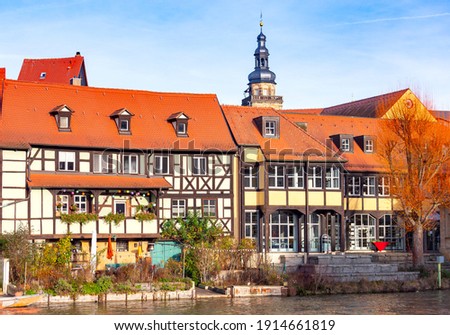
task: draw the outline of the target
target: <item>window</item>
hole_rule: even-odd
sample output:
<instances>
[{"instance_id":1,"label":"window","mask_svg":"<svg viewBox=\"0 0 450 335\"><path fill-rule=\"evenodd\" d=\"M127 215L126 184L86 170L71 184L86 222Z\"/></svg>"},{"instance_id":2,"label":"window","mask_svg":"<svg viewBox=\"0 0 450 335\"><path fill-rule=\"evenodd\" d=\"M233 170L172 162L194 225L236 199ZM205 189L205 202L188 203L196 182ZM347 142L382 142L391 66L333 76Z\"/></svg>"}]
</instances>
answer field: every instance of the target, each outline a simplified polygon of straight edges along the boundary
<instances>
[{"instance_id":1,"label":"window","mask_svg":"<svg viewBox=\"0 0 450 335\"><path fill-rule=\"evenodd\" d=\"M138 172L138 159L137 155L124 155L123 158L123 173L128 174L137 174Z\"/></svg>"},{"instance_id":2,"label":"window","mask_svg":"<svg viewBox=\"0 0 450 335\"><path fill-rule=\"evenodd\" d=\"M67 195L58 195L57 198L57 204L56 202L57 207L57 211L58 211L61 213L68 214L69 212L69 196Z\"/></svg>"},{"instance_id":3,"label":"window","mask_svg":"<svg viewBox=\"0 0 450 335\"><path fill-rule=\"evenodd\" d=\"M339 189L340 187L340 169L335 166L331 166L333 167L328 167L326 170L326 188L329 189Z\"/></svg>"},{"instance_id":4,"label":"window","mask_svg":"<svg viewBox=\"0 0 450 335\"><path fill-rule=\"evenodd\" d=\"M94 173L111 173L111 168L109 163L110 157L110 155L106 154L94 154L93 157L93 169Z\"/></svg>"},{"instance_id":5,"label":"window","mask_svg":"<svg viewBox=\"0 0 450 335\"><path fill-rule=\"evenodd\" d=\"M203 217L216 217L216 200L206 199L204 199L203 202Z\"/></svg>"},{"instance_id":6,"label":"window","mask_svg":"<svg viewBox=\"0 0 450 335\"><path fill-rule=\"evenodd\" d=\"M384 241L389 242L387 249L396 250L404 250L404 230L398 226L395 216L390 214L386 214L379 219L378 236L380 240Z\"/></svg>"},{"instance_id":7,"label":"window","mask_svg":"<svg viewBox=\"0 0 450 335\"><path fill-rule=\"evenodd\" d=\"M244 187L247 188L257 189L258 187L258 167L256 166L251 166L249 167L245 167L244 170Z\"/></svg>"},{"instance_id":8,"label":"window","mask_svg":"<svg viewBox=\"0 0 450 335\"><path fill-rule=\"evenodd\" d=\"M350 139L348 138L344 138L342 139L341 140L341 151L342 151L346 152L351 151L350 143Z\"/></svg>"},{"instance_id":9,"label":"window","mask_svg":"<svg viewBox=\"0 0 450 335\"><path fill-rule=\"evenodd\" d=\"M267 137L274 137L277 135L276 132L276 121L265 121L265 130L264 135Z\"/></svg>"},{"instance_id":10,"label":"window","mask_svg":"<svg viewBox=\"0 0 450 335\"><path fill-rule=\"evenodd\" d=\"M245 228L244 237L246 238L255 239L259 236L257 235L258 229L258 224L259 218L258 211L246 211L245 214Z\"/></svg>"},{"instance_id":11,"label":"window","mask_svg":"<svg viewBox=\"0 0 450 335\"><path fill-rule=\"evenodd\" d=\"M124 252L128 251L128 242L126 241L117 241L116 244L116 250L119 252Z\"/></svg>"},{"instance_id":12,"label":"window","mask_svg":"<svg viewBox=\"0 0 450 335\"><path fill-rule=\"evenodd\" d=\"M169 156L155 156L154 171L155 174L169 174Z\"/></svg>"},{"instance_id":13,"label":"window","mask_svg":"<svg viewBox=\"0 0 450 335\"><path fill-rule=\"evenodd\" d=\"M293 213L281 212L276 212L270 215L270 251L296 251L296 230L295 217Z\"/></svg>"},{"instance_id":14,"label":"window","mask_svg":"<svg viewBox=\"0 0 450 335\"><path fill-rule=\"evenodd\" d=\"M373 139L367 139L366 141L365 139L364 151L367 153L373 153L374 149L374 143Z\"/></svg>"},{"instance_id":15,"label":"window","mask_svg":"<svg viewBox=\"0 0 450 335\"><path fill-rule=\"evenodd\" d=\"M182 218L186 217L186 201L183 199L175 199L173 200L172 201L172 218Z\"/></svg>"},{"instance_id":16,"label":"window","mask_svg":"<svg viewBox=\"0 0 450 335\"><path fill-rule=\"evenodd\" d=\"M390 194L390 178L385 176L381 176L383 177L379 177L378 184L378 194L381 196L389 196Z\"/></svg>"},{"instance_id":17,"label":"window","mask_svg":"<svg viewBox=\"0 0 450 335\"><path fill-rule=\"evenodd\" d=\"M308 188L313 189L321 189L322 187L322 167L318 166L308 167Z\"/></svg>"},{"instance_id":18,"label":"window","mask_svg":"<svg viewBox=\"0 0 450 335\"><path fill-rule=\"evenodd\" d=\"M288 188L304 188L304 171L303 167L287 167L287 173L286 171L287 177L287 184Z\"/></svg>"},{"instance_id":19,"label":"window","mask_svg":"<svg viewBox=\"0 0 450 335\"><path fill-rule=\"evenodd\" d=\"M359 196L360 194L360 177L350 176L352 177L348 177L348 195L351 196Z\"/></svg>"},{"instance_id":20,"label":"window","mask_svg":"<svg viewBox=\"0 0 450 335\"><path fill-rule=\"evenodd\" d=\"M59 128L64 129L70 128L69 127L69 117L67 116L59 116Z\"/></svg>"},{"instance_id":21,"label":"window","mask_svg":"<svg viewBox=\"0 0 450 335\"><path fill-rule=\"evenodd\" d=\"M42 80L46 78L46 72L41 72L40 75L40 79Z\"/></svg>"},{"instance_id":22,"label":"window","mask_svg":"<svg viewBox=\"0 0 450 335\"><path fill-rule=\"evenodd\" d=\"M59 170L62 171L75 171L75 152L59 152Z\"/></svg>"},{"instance_id":23,"label":"window","mask_svg":"<svg viewBox=\"0 0 450 335\"><path fill-rule=\"evenodd\" d=\"M375 182L376 180L374 176L369 176L371 177L364 177L363 180L363 195L366 196L375 196Z\"/></svg>"},{"instance_id":24,"label":"window","mask_svg":"<svg viewBox=\"0 0 450 335\"><path fill-rule=\"evenodd\" d=\"M125 214L126 216L126 201L124 200L115 200L114 203L114 213L117 214Z\"/></svg>"},{"instance_id":25,"label":"window","mask_svg":"<svg viewBox=\"0 0 450 335\"><path fill-rule=\"evenodd\" d=\"M87 212L87 197L84 195L75 195L74 198L74 205L77 207L78 211L83 213Z\"/></svg>"},{"instance_id":26,"label":"window","mask_svg":"<svg viewBox=\"0 0 450 335\"><path fill-rule=\"evenodd\" d=\"M350 231L350 235L351 249L357 250L368 249L370 248L372 239L375 239L376 225L376 219L372 215L366 214L355 214L351 219Z\"/></svg>"},{"instance_id":27,"label":"window","mask_svg":"<svg viewBox=\"0 0 450 335\"><path fill-rule=\"evenodd\" d=\"M269 166L269 187L276 188L284 188L284 167L282 166Z\"/></svg>"},{"instance_id":28,"label":"window","mask_svg":"<svg viewBox=\"0 0 450 335\"><path fill-rule=\"evenodd\" d=\"M207 161L206 157L193 157L193 175L206 175L207 173Z\"/></svg>"},{"instance_id":29,"label":"window","mask_svg":"<svg viewBox=\"0 0 450 335\"><path fill-rule=\"evenodd\" d=\"M178 121L176 127L178 136L179 135L186 135L187 131L186 132L187 128L187 123Z\"/></svg>"},{"instance_id":30,"label":"window","mask_svg":"<svg viewBox=\"0 0 450 335\"><path fill-rule=\"evenodd\" d=\"M120 120L120 131L129 131L129 121L127 120Z\"/></svg>"}]
</instances>

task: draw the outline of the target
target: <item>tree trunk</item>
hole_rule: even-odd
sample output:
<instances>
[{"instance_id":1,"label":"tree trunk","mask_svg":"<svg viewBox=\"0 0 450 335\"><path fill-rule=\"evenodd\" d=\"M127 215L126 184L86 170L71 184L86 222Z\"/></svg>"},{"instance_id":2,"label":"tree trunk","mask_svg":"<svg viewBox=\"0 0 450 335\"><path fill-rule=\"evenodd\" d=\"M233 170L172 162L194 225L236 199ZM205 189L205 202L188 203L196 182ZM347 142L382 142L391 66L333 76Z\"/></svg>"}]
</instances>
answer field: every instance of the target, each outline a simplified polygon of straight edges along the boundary
<instances>
[{"instance_id":1,"label":"tree trunk","mask_svg":"<svg viewBox=\"0 0 450 335\"><path fill-rule=\"evenodd\" d=\"M412 252L413 267L416 269L420 267L424 266L424 262L423 241L423 229L422 225L418 224L416 229L414 230L413 235L413 254Z\"/></svg>"}]
</instances>

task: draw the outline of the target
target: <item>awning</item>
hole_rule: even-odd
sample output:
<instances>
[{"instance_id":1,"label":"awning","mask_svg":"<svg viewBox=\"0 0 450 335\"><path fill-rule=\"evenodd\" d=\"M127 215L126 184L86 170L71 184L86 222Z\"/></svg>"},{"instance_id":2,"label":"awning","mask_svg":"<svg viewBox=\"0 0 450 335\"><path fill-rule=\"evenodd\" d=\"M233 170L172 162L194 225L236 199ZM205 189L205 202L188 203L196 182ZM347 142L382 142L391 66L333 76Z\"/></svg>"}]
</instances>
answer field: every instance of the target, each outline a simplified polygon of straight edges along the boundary
<instances>
[{"instance_id":1,"label":"awning","mask_svg":"<svg viewBox=\"0 0 450 335\"><path fill-rule=\"evenodd\" d=\"M124 175L115 175L111 176L107 175L88 175L66 174L38 174L32 173L28 182L29 188L68 188L91 189L122 189L126 188L133 189L165 189L173 187L162 177L143 177Z\"/></svg>"}]
</instances>

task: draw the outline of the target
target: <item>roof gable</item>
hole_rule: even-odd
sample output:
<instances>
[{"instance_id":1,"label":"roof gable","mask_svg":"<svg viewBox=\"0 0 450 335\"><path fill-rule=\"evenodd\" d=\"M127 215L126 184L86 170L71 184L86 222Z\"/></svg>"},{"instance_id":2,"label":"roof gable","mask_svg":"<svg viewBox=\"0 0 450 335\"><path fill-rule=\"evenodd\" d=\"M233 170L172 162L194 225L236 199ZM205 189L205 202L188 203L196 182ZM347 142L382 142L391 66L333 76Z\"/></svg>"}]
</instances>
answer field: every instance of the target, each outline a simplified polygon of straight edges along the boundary
<instances>
[{"instance_id":1,"label":"roof gable","mask_svg":"<svg viewBox=\"0 0 450 335\"><path fill-rule=\"evenodd\" d=\"M84 57L77 53L75 57L61 58L37 59L24 59L18 78L21 81L30 81L43 83L70 84L77 84L73 82L74 78L79 79L80 83L79 84L83 86L88 86L84 61Z\"/></svg>"}]
</instances>

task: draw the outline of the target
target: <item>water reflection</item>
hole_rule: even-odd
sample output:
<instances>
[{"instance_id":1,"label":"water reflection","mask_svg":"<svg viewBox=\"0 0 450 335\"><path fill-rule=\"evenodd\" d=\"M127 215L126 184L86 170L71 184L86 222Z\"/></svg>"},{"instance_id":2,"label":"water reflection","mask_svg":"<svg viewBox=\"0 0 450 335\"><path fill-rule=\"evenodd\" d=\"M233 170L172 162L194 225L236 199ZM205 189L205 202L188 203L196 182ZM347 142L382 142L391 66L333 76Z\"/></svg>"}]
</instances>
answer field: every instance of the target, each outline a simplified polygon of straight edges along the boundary
<instances>
[{"instance_id":1,"label":"water reflection","mask_svg":"<svg viewBox=\"0 0 450 335\"><path fill-rule=\"evenodd\" d=\"M382 294L346 295L315 296L303 297L274 297L256 298L185 300L174 301L120 302L110 302L106 304L86 303L64 304L47 306L43 305L15 310L11 309L0 310L0 314L31 314L54 315L181 315L265 315L398 315L450 315L450 290L444 291L435 291L411 293Z\"/></svg>"}]
</instances>

